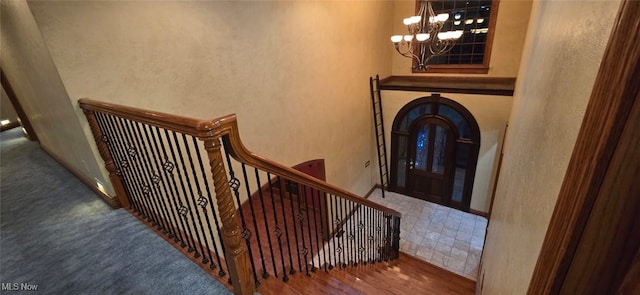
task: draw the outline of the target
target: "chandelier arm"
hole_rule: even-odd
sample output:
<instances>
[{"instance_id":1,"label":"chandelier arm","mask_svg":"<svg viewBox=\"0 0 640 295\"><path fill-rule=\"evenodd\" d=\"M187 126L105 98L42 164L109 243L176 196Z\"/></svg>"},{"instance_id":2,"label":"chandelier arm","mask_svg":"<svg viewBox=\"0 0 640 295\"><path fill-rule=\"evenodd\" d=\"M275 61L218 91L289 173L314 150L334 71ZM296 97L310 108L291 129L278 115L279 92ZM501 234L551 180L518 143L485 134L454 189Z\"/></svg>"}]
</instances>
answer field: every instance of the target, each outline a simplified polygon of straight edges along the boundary
<instances>
[{"instance_id":1,"label":"chandelier arm","mask_svg":"<svg viewBox=\"0 0 640 295\"><path fill-rule=\"evenodd\" d=\"M408 47L408 50L404 52L401 51L399 47L401 46L396 46L396 51L403 56L407 58L414 58L417 60L418 58L419 57L414 54L413 55L413 50L411 50L411 47Z\"/></svg>"}]
</instances>

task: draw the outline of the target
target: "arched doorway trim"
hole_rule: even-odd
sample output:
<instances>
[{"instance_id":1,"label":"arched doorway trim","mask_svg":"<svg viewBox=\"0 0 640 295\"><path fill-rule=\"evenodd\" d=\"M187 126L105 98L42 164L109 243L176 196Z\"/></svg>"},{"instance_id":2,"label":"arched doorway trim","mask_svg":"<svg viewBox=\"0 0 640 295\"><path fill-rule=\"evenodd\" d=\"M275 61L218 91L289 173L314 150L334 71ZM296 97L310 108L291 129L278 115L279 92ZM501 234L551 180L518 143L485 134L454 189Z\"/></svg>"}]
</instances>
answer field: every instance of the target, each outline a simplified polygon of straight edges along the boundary
<instances>
[{"instance_id":1,"label":"arched doorway trim","mask_svg":"<svg viewBox=\"0 0 640 295\"><path fill-rule=\"evenodd\" d=\"M390 190L462 210L469 211L470 203L480 144L480 132L478 124L472 114L462 105L450 99L442 97L438 94L416 99L410 102L399 111L394 120L391 133L391 157ZM422 162L417 162L418 157Z\"/></svg>"}]
</instances>

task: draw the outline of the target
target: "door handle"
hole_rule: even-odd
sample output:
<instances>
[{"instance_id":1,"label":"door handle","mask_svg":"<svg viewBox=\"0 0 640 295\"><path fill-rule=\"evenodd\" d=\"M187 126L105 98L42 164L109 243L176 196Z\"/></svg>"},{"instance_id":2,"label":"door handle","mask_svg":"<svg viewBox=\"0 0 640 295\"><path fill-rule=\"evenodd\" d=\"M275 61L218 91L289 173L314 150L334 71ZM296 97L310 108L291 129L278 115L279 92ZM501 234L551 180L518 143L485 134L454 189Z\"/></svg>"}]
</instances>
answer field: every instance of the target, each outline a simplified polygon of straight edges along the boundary
<instances>
[{"instance_id":1,"label":"door handle","mask_svg":"<svg viewBox=\"0 0 640 295\"><path fill-rule=\"evenodd\" d=\"M413 160L410 160L409 163L409 168L411 171L414 167L414 163Z\"/></svg>"}]
</instances>

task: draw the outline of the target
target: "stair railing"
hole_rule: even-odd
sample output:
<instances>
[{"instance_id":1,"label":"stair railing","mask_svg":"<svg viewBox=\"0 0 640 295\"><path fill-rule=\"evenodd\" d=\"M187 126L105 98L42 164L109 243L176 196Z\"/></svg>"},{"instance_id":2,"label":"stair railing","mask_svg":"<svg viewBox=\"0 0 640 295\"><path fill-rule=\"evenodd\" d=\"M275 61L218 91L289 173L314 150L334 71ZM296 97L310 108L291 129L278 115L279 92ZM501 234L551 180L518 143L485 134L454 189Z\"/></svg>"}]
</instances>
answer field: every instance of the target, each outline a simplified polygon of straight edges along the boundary
<instances>
[{"instance_id":1,"label":"stair railing","mask_svg":"<svg viewBox=\"0 0 640 295\"><path fill-rule=\"evenodd\" d=\"M248 151L241 142L235 114L212 120L200 120L101 102L85 98L78 102L86 117L120 204L162 234L176 246L202 266L222 277L228 275L235 294L253 294L261 278L280 277L285 281L297 270L307 275L319 269L364 265L398 258L400 213ZM206 159L210 166L205 169Z\"/></svg>"}]
</instances>

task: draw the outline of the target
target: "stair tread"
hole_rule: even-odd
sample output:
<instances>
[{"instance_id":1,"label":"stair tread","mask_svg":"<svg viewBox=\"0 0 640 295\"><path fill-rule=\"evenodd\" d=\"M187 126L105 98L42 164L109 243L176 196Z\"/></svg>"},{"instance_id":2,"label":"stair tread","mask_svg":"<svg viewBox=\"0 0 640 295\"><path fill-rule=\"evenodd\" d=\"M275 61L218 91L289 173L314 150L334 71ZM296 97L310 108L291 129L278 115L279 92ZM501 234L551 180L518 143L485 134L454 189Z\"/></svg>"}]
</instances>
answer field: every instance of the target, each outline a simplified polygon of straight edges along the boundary
<instances>
[{"instance_id":1,"label":"stair tread","mask_svg":"<svg viewBox=\"0 0 640 295\"><path fill-rule=\"evenodd\" d=\"M405 254L401 253L399 259L386 263L367 264L343 269L334 269L328 272L319 269L308 278L303 272L290 276L290 280L286 283L279 279L270 279L263 281L258 291L264 294L412 294L420 293L431 294L474 294L475 282Z\"/></svg>"}]
</instances>

